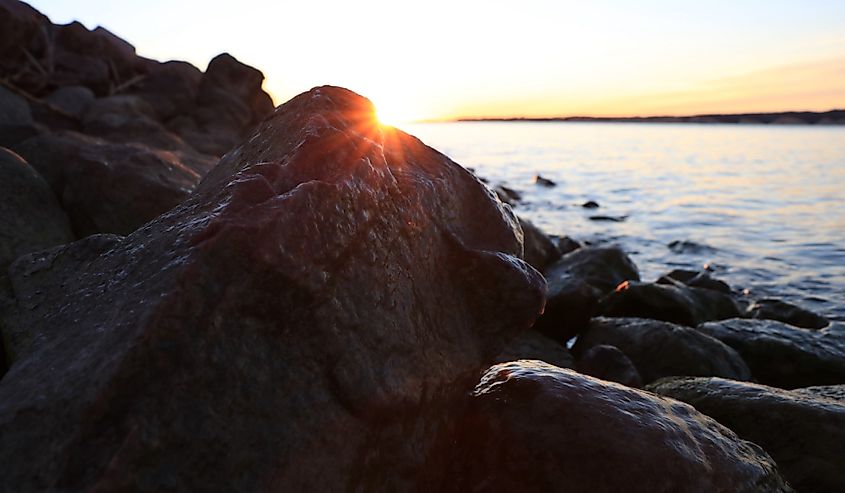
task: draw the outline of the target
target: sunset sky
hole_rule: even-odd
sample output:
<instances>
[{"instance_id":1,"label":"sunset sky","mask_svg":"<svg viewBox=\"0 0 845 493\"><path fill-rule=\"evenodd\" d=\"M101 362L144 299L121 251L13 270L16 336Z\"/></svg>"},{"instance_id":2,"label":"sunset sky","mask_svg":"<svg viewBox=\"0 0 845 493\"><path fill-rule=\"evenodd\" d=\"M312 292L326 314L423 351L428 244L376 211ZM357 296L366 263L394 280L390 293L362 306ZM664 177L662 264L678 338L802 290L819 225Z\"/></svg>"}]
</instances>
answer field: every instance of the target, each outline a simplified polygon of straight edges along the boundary
<instances>
[{"instance_id":1,"label":"sunset sky","mask_svg":"<svg viewBox=\"0 0 845 493\"><path fill-rule=\"evenodd\" d=\"M182 59L204 69L209 59L224 50L265 72L265 86L278 104L318 84L342 85L373 99L382 114L393 120L444 119L459 117L610 115L618 116L828 109L845 107L845 0L637 1L439 1L406 3L399 1L347 1L293 2L266 0L206 1L37 0L29 2L59 24L77 19L90 28L102 25L135 45L139 54L161 60Z\"/></svg>"}]
</instances>

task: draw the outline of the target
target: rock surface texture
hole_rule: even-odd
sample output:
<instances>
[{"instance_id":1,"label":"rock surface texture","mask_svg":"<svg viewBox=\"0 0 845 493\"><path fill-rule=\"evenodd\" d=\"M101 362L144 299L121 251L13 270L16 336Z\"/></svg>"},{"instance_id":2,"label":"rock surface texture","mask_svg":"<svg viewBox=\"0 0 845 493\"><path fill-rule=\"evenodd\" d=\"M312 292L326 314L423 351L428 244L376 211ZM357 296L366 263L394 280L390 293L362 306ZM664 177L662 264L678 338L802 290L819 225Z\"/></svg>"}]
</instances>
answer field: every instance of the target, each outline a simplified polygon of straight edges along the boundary
<instances>
[{"instance_id":1,"label":"rock surface texture","mask_svg":"<svg viewBox=\"0 0 845 493\"><path fill-rule=\"evenodd\" d=\"M712 417L744 438L761 446L775 459L782 473L797 491L813 493L845 491L845 478L842 473L845 468L845 455L843 447L845 440L845 401L823 396L825 390L805 392L792 392L765 386L716 378L679 378L657 381L649 390L689 403L701 412Z\"/></svg>"},{"instance_id":2,"label":"rock surface texture","mask_svg":"<svg viewBox=\"0 0 845 493\"><path fill-rule=\"evenodd\" d=\"M102 236L22 258L11 267L17 307L6 320L15 339L15 358L0 387L0 474L6 487L14 491L377 491L414 489L431 442L446 415L512 335L530 326L543 307L545 283L541 275L517 257L523 254L517 220L469 172L409 135L376 125L370 101L341 88L321 87L292 99L211 171L188 201L124 238ZM757 481L757 465L752 465L747 479Z\"/></svg>"},{"instance_id":3,"label":"rock surface texture","mask_svg":"<svg viewBox=\"0 0 845 493\"><path fill-rule=\"evenodd\" d=\"M585 332L580 335L572 350L576 356L582 355L594 346L605 345L616 346L633 362L645 383L667 376L717 376L739 380L750 380L751 373L748 367L736 351L723 343L694 329L660 321L634 318L594 318Z\"/></svg>"},{"instance_id":4,"label":"rock surface texture","mask_svg":"<svg viewBox=\"0 0 845 493\"><path fill-rule=\"evenodd\" d=\"M765 320L732 319L723 321L702 324L698 330L715 338L734 348L745 360L757 381L764 384L788 389L818 385L845 384L845 325L833 324L822 330L801 329L777 321Z\"/></svg>"},{"instance_id":5,"label":"rock surface texture","mask_svg":"<svg viewBox=\"0 0 845 493\"><path fill-rule=\"evenodd\" d=\"M466 410L457 426L457 437L443 446L451 467L443 485L431 491L544 492L588 491L593 492L653 492L657 491L712 492L768 492L791 491L778 474L774 461L758 447L737 437L734 433L685 404L537 362L521 361L497 365L489 369L473 392Z\"/></svg>"}]
</instances>

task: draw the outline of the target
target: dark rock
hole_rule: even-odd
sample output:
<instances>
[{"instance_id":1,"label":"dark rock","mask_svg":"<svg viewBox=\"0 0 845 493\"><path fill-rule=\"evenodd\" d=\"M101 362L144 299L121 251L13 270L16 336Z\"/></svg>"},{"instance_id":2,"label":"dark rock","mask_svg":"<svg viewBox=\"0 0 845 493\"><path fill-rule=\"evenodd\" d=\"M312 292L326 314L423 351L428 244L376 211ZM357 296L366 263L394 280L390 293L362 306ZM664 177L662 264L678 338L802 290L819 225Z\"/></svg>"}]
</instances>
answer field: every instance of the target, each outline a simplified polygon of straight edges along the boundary
<instances>
[{"instance_id":1,"label":"dark rock","mask_svg":"<svg viewBox=\"0 0 845 493\"><path fill-rule=\"evenodd\" d=\"M776 299L762 299L754 302L748 307L747 315L752 318L757 319L777 320L793 326L811 329L821 329L830 324L829 320L824 317L792 304Z\"/></svg>"},{"instance_id":2,"label":"dark rock","mask_svg":"<svg viewBox=\"0 0 845 493\"><path fill-rule=\"evenodd\" d=\"M190 113L195 107L201 79L203 74L200 70L189 63L181 61L169 61L156 66L145 76L129 89L130 93L140 95L152 108L160 121L165 121L178 115Z\"/></svg>"},{"instance_id":3,"label":"dark rock","mask_svg":"<svg viewBox=\"0 0 845 493\"><path fill-rule=\"evenodd\" d=\"M739 308L734 300L729 296L714 290L672 285L631 282L622 285L602 299L598 308L598 314L611 317L635 317L666 321L693 327L706 321L726 319L741 316Z\"/></svg>"},{"instance_id":4,"label":"dark rock","mask_svg":"<svg viewBox=\"0 0 845 493\"><path fill-rule=\"evenodd\" d=\"M548 187L553 187L557 184L553 181L540 175L536 175L534 179L534 183L541 186Z\"/></svg>"},{"instance_id":5,"label":"dark rock","mask_svg":"<svg viewBox=\"0 0 845 493\"><path fill-rule=\"evenodd\" d=\"M580 248L583 246L580 242L568 236L564 236L562 237L558 237L553 239L559 252L564 255Z\"/></svg>"},{"instance_id":6,"label":"dark rock","mask_svg":"<svg viewBox=\"0 0 845 493\"><path fill-rule=\"evenodd\" d=\"M634 364L646 383L668 376L717 376L739 380L749 380L752 376L750 370L737 352L725 344L694 329L660 321L634 318L596 318L591 321L587 330L580 334L573 348L573 353L578 356L598 345L610 345L618 347Z\"/></svg>"},{"instance_id":7,"label":"dark rock","mask_svg":"<svg viewBox=\"0 0 845 493\"><path fill-rule=\"evenodd\" d=\"M594 201L590 200L588 201L583 203L582 206L584 208L591 209L595 209L600 207L598 203Z\"/></svg>"},{"instance_id":8,"label":"dark rock","mask_svg":"<svg viewBox=\"0 0 845 493\"><path fill-rule=\"evenodd\" d=\"M816 386L793 389L792 392L796 394L813 398L819 398L832 399L838 401L845 402L845 384L842 385Z\"/></svg>"},{"instance_id":9,"label":"dark rock","mask_svg":"<svg viewBox=\"0 0 845 493\"><path fill-rule=\"evenodd\" d=\"M81 237L97 233L127 234L183 201L199 181L200 173L188 167L176 153L151 149L142 146L116 144L70 132L39 136L29 140L17 147L18 152L47 180L71 220L76 236Z\"/></svg>"},{"instance_id":10,"label":"dark rock","mask_svg":"<svg viewBox=\"0 0 845 493\"><path fill-rule=\"evenodd\" d=\"M520 360L538 360L562 368L572 368L574 365L572 356L566 346L545 336L534 330L526 330L517 335L496 358L494 362L499 363Z\"/></svg>"},{"instance_id":11,"label":"dark rock","mask_svg":"<svg viewBox=\"0 0 845 493\"><path fill-rule=\"evenodd\" d=\"M726 294L731 294L731 289L729 285L723 281L713 278L707 270L701 271L694 271L679 269L675 269L657 280L657 284L665 284L676 285L679 283L692 287L714 290Z\"/></svg>"},{"instance_id":12,"label":"dark rock","mask_svg":"<svg viewBox=\"0 0 845 493\"><path fill-rule=\"evenodd\" d=\"M713 252L715 249L707 245L687 240L676 240L671 242L667 246L671 251L677 254L700 254Z\"/></svg>"},{"instance_id":13,"label":"dark rock","mask_svg":"<svg viewBox=\"0 0 845 493\"><path fill-rule=\"evenodd\" d=\"M0 77L15 85L27 85L38 79L43 79L43 70L31 64L31 58L38 58L44 55L48 46L47 26L51 25L47 17L25 3L14 0L0 0L0 62Z\"/></svg>"},{"instance_id":14,"label":"dark rock","mask_svg":"<svg viewBox=\"0 0 845 493\"><path fill-rule=\"evenodd\" d=\"M502 185L497 185L493 190L494 192L501 201L513 207L519 202L522 198L521 194L515 190L509 188Z\"/></svg>"},{"instance_id":15,"label":"dark rock","mask_svg":"<svg viewBox=\"0 0 845 493\"><path fill-rule=\"evenodd\" d=\"M776 461L781 472L797 491L813 493L845 491L845 454L842 449L845 438L845 403L836 400L754 384L714 378L679 378L656 382L649 389L660 394L689 403L701 412L715 419L735 432L741 437L763 447Z\"/></svg>"},{"instance_id":16,"label":"dark rock","mask_svg":"<svg viewBox=\"0 0 845 493\"><path fill-rule=\"evenodd\" d=\"M4 197L0 204L0 277L4 277L8 265L18 257L34 251L73 241L70 224L66 215L59 205L48 184L29 164L16 154L0 146L0 197Z\"/></svg>"},{"instance_id":17,"label":"dark rock","mask_svg":"<svg viewBox=\"0 0 845 493\"><path fill-rule=\"evenodd\" d=\"M627 215L617 216L598 215L594 215L587 218L592 221L603 222L622 222L626 221L628 217Z\"/></svg>"},{"instance_id":18,"label":"dark rock","mask_svg":"<svg viewBox=\"0 0 845 493\"><path fill-rule=\"evenodd\" d=\"M186 202L93 256L77 259L72 245L48 261L17 261L14 282L18 308L9 319L12 328L38 332L0 383L0 474L8 490L125 491L400 491L412 489L448 411L463 400L480 372L515 334L529 327L543 305L544 279L522 260L517 221L474 177L446 157L398 130L378 127L368 100L340 88L321 87L292 99L213 169ZM42 276L41 291L26 289L22 272Z\"/></svg>"},{"instance_id":19,"label":"dark rock","mask_svg":"<svg viewBox=\"0 0 845 493\"><path fill-rule=\"evenodd\" d=\"M547 266L560 258L561 254L556 245L548 235L528 220L518 216L518 220L523 232L524 244L524 260L535 268L540 271L544 270Z\"/></svg>"},{"instance_id":20,"label":"dark rock","mask_svg":"<svg viewBox=\"0 0 845 493\"><path fill-rule=\"evenodd\" d=\"M629 257L620 248L583 247L565 255L544 272L549 284L547 301L544 313L538 320L535 328L558 341L565 341L571 338L586 327L600 298L619 284L627 280L639 280L638 270Z\"/></svg>"},{"instance_id":21,"label":"dark rock","mask_svg":"<svg viewBox=\"0 0 845 493\"><path fill-rule=\"evenodd\" d=\"M194 149L177 135L171 132L163 125L157 121L155 111L146 100L139 96L129 95L122 95L98 99L91 104L83 119L83 127L85 133L121 143L136 143L159 149L174 151L178 150L190 152Z\"/></svg>"},{"instance_id":22,"label":"dark rock","mask_svg":"<svg viewBox=\"0 0 845 493\"><path fill-rule=\"evenodd\" d=\"M58 89L45 98L46 102L68 114L76 117L80 119L84 116L87 110L96 98L93 92L85 86L70 86L68 87L62 87Z\"/></svg>"},{"instance_id":23,"label":"dark rock","mask_svg":"<svg viewBox=\"0 0 845 493\"><path fill-rule=\"evenodd\" d=\"M610 345L596 345L586 350L577 361L576 369L580 373L604 380L615 382L631 387L638 388L643 384L641 375L632 361L617 347Z\"/></svg>"},{"instance_id":24,"label":"dark rock","mask_svg":"<svg viewBox=\"0 0 845 493\"><path fill-rule=\"evenodd\" d=\"M656 282L659 284L667 284L674 285L679 282L683 284L686 284L697 276L701 272L692 270L680 269L673 269L673 270L659 278Z\"/></svg>"},{"instance_id":25,"label":"dark rock","mask_svg":"<svg viewBox=\"0 0 845 493\"><path fill-rule=\"evenodd\" d=\"M745 360L756 380L763 384L784 388L791 388L845 383L845 328L836 325L817 331L796 328L777 321L763 320L731 319L719 322L701 324L698 330L720 340L735 349Z\"/></svg>"},{"instance_id":26,"label":"dark rock","mask_svg":"<svg viewBox=\"0 0 845 493\"><path fill-rule=\"evenodd\" d=\"M31 111L29 106L24 98L0 85L0 147L9 147L13 145L37 134L37 129L35 126Z\"/></svg>"},{"instance_id":27,"label":"dark rock","mask_svg":"<svg viewBox=\"0 0 845 493\"><path fill-rule=\"evenodd\" d=\"M443 453L449 462L448 474L430 491L541 492L553 491L636 492L792 491L777 472L776 464L763 450L685 404L541 363L524 361L497 365L487 371L473 393L467 408L455 426L457 437L445 441Z\"/></svg>"}]
</instances>

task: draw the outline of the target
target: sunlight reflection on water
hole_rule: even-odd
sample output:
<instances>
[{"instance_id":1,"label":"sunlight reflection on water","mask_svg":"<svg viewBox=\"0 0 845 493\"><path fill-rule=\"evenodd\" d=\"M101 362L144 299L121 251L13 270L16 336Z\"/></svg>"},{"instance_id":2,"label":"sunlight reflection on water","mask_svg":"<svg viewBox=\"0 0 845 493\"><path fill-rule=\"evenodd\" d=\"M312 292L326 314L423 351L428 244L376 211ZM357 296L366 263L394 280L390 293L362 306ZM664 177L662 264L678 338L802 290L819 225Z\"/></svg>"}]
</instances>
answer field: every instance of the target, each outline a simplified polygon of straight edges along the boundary
<instances>
[{"instance_id":1,"label":"sunlight reflection on water","mask_svg":"<svg viewBox=\"0 0 845 493\"><path fill-rule=\"evenodd\" d=\"M706 262L718 269L718 275L737 289L749 288L752 297L777 296L840 320L845 320L845 127L683 124L481 122L410 124L402 128L496 184L502 183L524 194L524 201L516 207L516 212L529 218L549 232L598 243L616 242L632 253L645 280L654 280L659 274L677 267L697 268ZM687 240L713 247L694 252L675 253L666 246L674 240ZM535 173L554 180L559 186L547 189L532 184ZM593 215L629 216L625 222L598 222L587 219ZM596 200L602 207L590 211L579 206L587 200Z\"/></svg>"}]
</instances>

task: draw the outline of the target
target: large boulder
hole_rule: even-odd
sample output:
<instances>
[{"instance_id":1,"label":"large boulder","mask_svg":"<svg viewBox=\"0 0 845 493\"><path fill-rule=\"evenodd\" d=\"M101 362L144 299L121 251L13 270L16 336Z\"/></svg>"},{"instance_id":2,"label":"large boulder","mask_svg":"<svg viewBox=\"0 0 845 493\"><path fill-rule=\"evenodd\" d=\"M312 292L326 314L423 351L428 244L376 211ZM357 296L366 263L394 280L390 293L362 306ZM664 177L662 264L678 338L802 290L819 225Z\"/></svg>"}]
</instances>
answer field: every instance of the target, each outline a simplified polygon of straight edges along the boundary
<instances>
[{"instance_id":1,"label":"large boulder","mask_svg":"<svg viewBox=\"0 0 845 493\"><path fill-rule=\"evenodd\" d=\"M523 254L516 220L469 172L409 135L377 125L370 101L342 88L320 87L291 100L212 170L186 202L121 240L104 242L101 248L68 248L23 258L12 265L17 308L8 321L13 333L29 332L0 387L0 474L9 490L128 491L392 491L413 489L441 423L509 338L530 326L542 308L545 284L541 275L517 257ZM28 289L34 275L43 280Z\"/></svg>"},{"instance_id":2,"label":"large boulder","mask_svg":"<svg viewBox=\"0 0 845 493\"><path fill-rule=\"evenodd\" d=\"M622 282L639 280L639 273L633 261L618 247L583 247L568 253L545 270L544 274L549 283L548 298L544 314L538 320L536 328L549 336L561 341L565 341L573 337L586 327L600 298Z\"/></svg>"},{"instance_id":3,"label":"large boulder","mask_svg":"<svg viewBox=\"0 0 845 493\"><path fill-rule=\"evenodd\" d=\"M845 384L845 327L836 323L825 329L816 331L797 328L777 321L746 319L731 319L725 321L706 323L699 326L698 330L725 343L733 348L743 357L757 381L764 384L787 389L817 385Z\"/></svg>"},{"instance_id":4,"label":"large boulder","mask_svg":"<svg viewBox=\"0 0 845 493\"><path fill-rule=\"evenodd\" d=\"M211 167L211 161L188 160L175 153L151 149L144 146L113 143L71 132L38 136L24 142L15 148L48 182L69 216L78 238L97 233L127 234L182 202L194 188L207 167Z\"/></svg>"},{"instance_id":5,"label":"large boulder","mask_svg":"<svg viewBox=\"0 0 845 493\"><path fill-rule=\"evenodd\" d=\"M727 319L741 316L740 308L730 295L711 289L690 287L677 284L672 285L635 282L628 282L621 285L602 299L597 309L598 314L610 317L634 317L660 320L693 327L706 321Z\"/></svg>"},{"instance_id":6,"label":"large boulder","mask_svg":"<svg viewBox=\"0 0 845 493\"><path fill-rule=\"evenodd\" d=\"M143 97L153 109L160 121L165 121L178 115L190 113L195 106L201 79L203 74L200 70L188 62L178 61L169 61L156 66L128 90L132 93Z\"/></svg>"},{"instance_id":7,"label":"large boulder","mask_svg":"<svg viewBox=\"0 0 845 493\"><path fill-rule=\"evenodd\" d=\"M809 393L792 392L765 386L716 378L674 378L656 382L649 389L660 394L689 403L701 412L712 417L735 432L741 437L763 447L776 461L782 473L797 491L812 493L845 491L845 454L842 447L845 442L845 402Z\"/></svg>"},{"instance_id":8,"label":"large boulder","mask_svg":"<svg viewBox=\"0 0 845 493\"><path fill-rule=\"evenodd\" d=\"M576 365L576 369L580 373L604 380L615 382L631 387L639 388L643 385L642 378L633 362L617 347L610 345L595 345L579 355Z\"/></svg>"},{"instance_id":9,"label":"large boulder","mask_svg":"<svg viewBox=\"0 0 845 493\"><path fill-rule=\"evenodd\" d=\"M750 318L761 319L775 320L783 322L793 326L811 329L821 329L830 324L829 320L822 316L800 307L777 299L771 299L770 298L757 300L748 307L747 314Z\"/></svg>"},{"instance_id":10,"label":"large boulder","mask_svg":"<svg viewBox=\"0 0 845 493\"><path fill-rule=\"evenodd\" d=\"M9 147L34 136L38 133L31 110L27 102L24 98L17 94L0 85L0 147Z\"/></svg>"},{"instance_id":11,"label":"large boulder","mask_svg":"<svg viewBox=\"0 0 845 493\"><path fill-rule=\"evenodd\" d=\"M191 151L195 150L179 136L171 132L162 124L156 120L156 113L152 106L142 97L134 95L121 95L97 99L88 108L82 120L84 133L121 143L134 143L146 145L152 148L175 151Z\"/></svg>"},{"instance_id":12,"label":"large boulder","mask_svg":"<svg viewBox=\"0 0 845 493\"><path fill-rule=\"evenodd\" d=\"M763 450L685 404L538 362L522 361L496 365L487 371L471 395L469 404L455 426L456 436L444 440L442 453L448 472L430 491L541 492L589 491L594 492L654 492L658 491L713 492L792 491L777 473L776 465Z\"/></svg>"},{"instance_id":13,"label":"large boulder","mask_svg":"<svg viewBox=\"0 0 845 493\"><path fill-rule=\"evenodd\" d=\"M5 277L5 272L11 262L22 255L73 241L69 220L60 206L48 184L29 164L16 154L0 146L0 197L4 197L0 204L0 278Z\"/></svg>"},{"instance_id":14,"label":"large boulder","mask_svg":"<svg viewBox=\"0 0 845 493\"><path fill-rule=\"evenodd\" d=\"M632 361L646 383L668 376L717 376L739 380L749 380L752 376L750 370L737 352L723 343L694 329L656 320L633 318L599 318L591 320L588 329L579 336L572 352L578 357L595 346L604 345L616 346Z\"/></svg>"}]
</instances>

